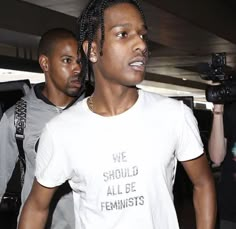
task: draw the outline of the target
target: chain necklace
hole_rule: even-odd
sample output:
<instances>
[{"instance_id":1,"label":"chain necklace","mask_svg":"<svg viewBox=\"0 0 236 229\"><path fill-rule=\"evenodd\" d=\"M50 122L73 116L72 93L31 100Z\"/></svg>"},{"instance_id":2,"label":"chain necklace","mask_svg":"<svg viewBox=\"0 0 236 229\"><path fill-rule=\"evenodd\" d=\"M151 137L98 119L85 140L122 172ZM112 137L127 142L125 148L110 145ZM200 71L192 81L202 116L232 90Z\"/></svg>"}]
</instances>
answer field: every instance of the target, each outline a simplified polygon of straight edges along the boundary
<instances>
[{"instance_id":1,"label":"chain necklace","mask_svg":"<svg viewBox=\"0 0 236 229\"><path fill-rule=\"evenodd\" d=\"M88 100L88 106L91 111L94 112L94 108L93 99L93 95L92 95L88 98L87 102Z\"/></svg>"}]
</instances>

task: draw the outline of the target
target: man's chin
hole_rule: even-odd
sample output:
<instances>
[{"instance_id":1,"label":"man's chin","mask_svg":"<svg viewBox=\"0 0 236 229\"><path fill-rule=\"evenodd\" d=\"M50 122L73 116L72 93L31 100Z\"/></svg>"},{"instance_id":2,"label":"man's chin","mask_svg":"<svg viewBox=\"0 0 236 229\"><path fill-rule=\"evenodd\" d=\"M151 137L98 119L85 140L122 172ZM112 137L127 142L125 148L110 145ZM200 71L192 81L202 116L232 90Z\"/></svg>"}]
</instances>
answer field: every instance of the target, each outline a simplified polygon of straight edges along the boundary
<instances>
[{"instance_id":1,"label":"man's chin","mask_svg":"<svg viewBox=\"0 0 236 229\"><path fill-rule=\"evenodd\" d=\"M78 97L80 93L80 91L77 87L76 89L71 89L67 91L67 95L71 97Z\"/></svg>"}]
</instances>

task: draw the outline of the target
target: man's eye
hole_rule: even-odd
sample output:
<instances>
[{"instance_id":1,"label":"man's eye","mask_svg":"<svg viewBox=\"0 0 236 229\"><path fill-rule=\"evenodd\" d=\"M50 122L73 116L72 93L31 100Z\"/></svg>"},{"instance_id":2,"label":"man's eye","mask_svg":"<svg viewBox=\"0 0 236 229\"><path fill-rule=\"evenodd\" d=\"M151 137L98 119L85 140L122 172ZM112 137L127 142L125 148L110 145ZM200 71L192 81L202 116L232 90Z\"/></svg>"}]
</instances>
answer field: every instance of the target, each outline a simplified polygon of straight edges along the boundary
<instances>
[{"instance_id":1,"label":"man's eye","mask_svg":"<svg viewBox=\"0 0 236 229\"><path fill-rule=\"evenodd\" d=\"M147 40L147 34L140 34L140 38L144 40Z\"/></svg>"},{"instance_id":2,"label":"man's eye","mask_svg":"<svg viewBox=\"0 0 236 229\"><path fill-rule=\"evenodd\" d=\"M71 59L69 58L64 58L63 61L65 63L70 63L71 61Z\"/></svg>"},{"instance_id":3,"label":"man's eye","mask_svg":"<svg viewBox=\"0 0 236 229\"><path fill-rule=\"evenodd\" d=\"M82 65L82 59L80 58L79 57L76 61L76 63Z\"/></svg>"},{"instance_id":4,"label":"man's eye","mask_svg":"<svg viewBox=\"0 0 236 229\"><path fill-rule=\"evenodd\" d=\"M127 32L121 32L116 35L120 38L124 38L128 36Z\"/></svg>"}]
</instances>

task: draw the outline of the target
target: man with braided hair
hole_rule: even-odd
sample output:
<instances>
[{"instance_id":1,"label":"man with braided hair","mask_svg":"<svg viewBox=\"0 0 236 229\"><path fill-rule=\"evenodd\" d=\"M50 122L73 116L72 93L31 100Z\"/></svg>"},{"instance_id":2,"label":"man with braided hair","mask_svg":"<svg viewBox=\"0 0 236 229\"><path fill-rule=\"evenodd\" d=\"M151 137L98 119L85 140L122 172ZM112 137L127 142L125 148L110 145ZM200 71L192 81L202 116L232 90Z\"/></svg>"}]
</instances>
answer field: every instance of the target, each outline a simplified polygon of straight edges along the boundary
<instances>
[{"instance_id":1,"label":"man with braided hair","mask_svg":"<svg viewBox=\"0 0 236 229\"><path fill-rule=\"evenodd\" d=\"M76 229L133 229L178 229L179 225L174 207L172 190L175 176L177 160L181 161L193 184L194 190L194 203L196 214L197 229L214 229L216 213L216 207L214 181L205 156L196 121L190 109L179 101L137 89L136 85L144 79L145 66L147 62L147 28L143 13L137 0L91 0L79 18L79 40L85 77L94 77L95 89L93 94L61 114L47 125L42 135L37 157L36 178L30 195L21 214L20 229L35 228L43 228L47 214L47 210L51 199L57 187L67 180L72 187L74 199L76 224Z\"/></svg>"}]
</instances>

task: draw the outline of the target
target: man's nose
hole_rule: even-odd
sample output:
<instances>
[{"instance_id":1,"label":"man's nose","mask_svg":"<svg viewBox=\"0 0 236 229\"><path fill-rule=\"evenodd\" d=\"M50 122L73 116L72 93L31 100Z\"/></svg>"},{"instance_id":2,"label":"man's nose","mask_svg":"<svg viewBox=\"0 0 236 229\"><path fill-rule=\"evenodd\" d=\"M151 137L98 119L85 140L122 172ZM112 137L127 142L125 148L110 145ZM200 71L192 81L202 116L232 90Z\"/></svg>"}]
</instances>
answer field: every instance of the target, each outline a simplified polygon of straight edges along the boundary
<instances>
[{"instance_id":1,"label":"man's nose","mask_svg":"<svg viewBox=\"0 0 236 229\"><path fill-rule=\"evenodd\" d=\"M76 62L73 70L75 74L79 74L81 71L81 64Z\"/></svg>"},{"instance_id":2,"label":"man's nose","mask_svg":"<svg viewBox=\"0 0 236 229\"><path fill-rule=\"evenodd\" d=\"M137 50L141 52L143 54L141 55L147 56L148 51L147 47L147 43L145 39L141 36L138 34L135 36L135 44L134 48L136 52Z\"/></svg>"}]
</instances>

